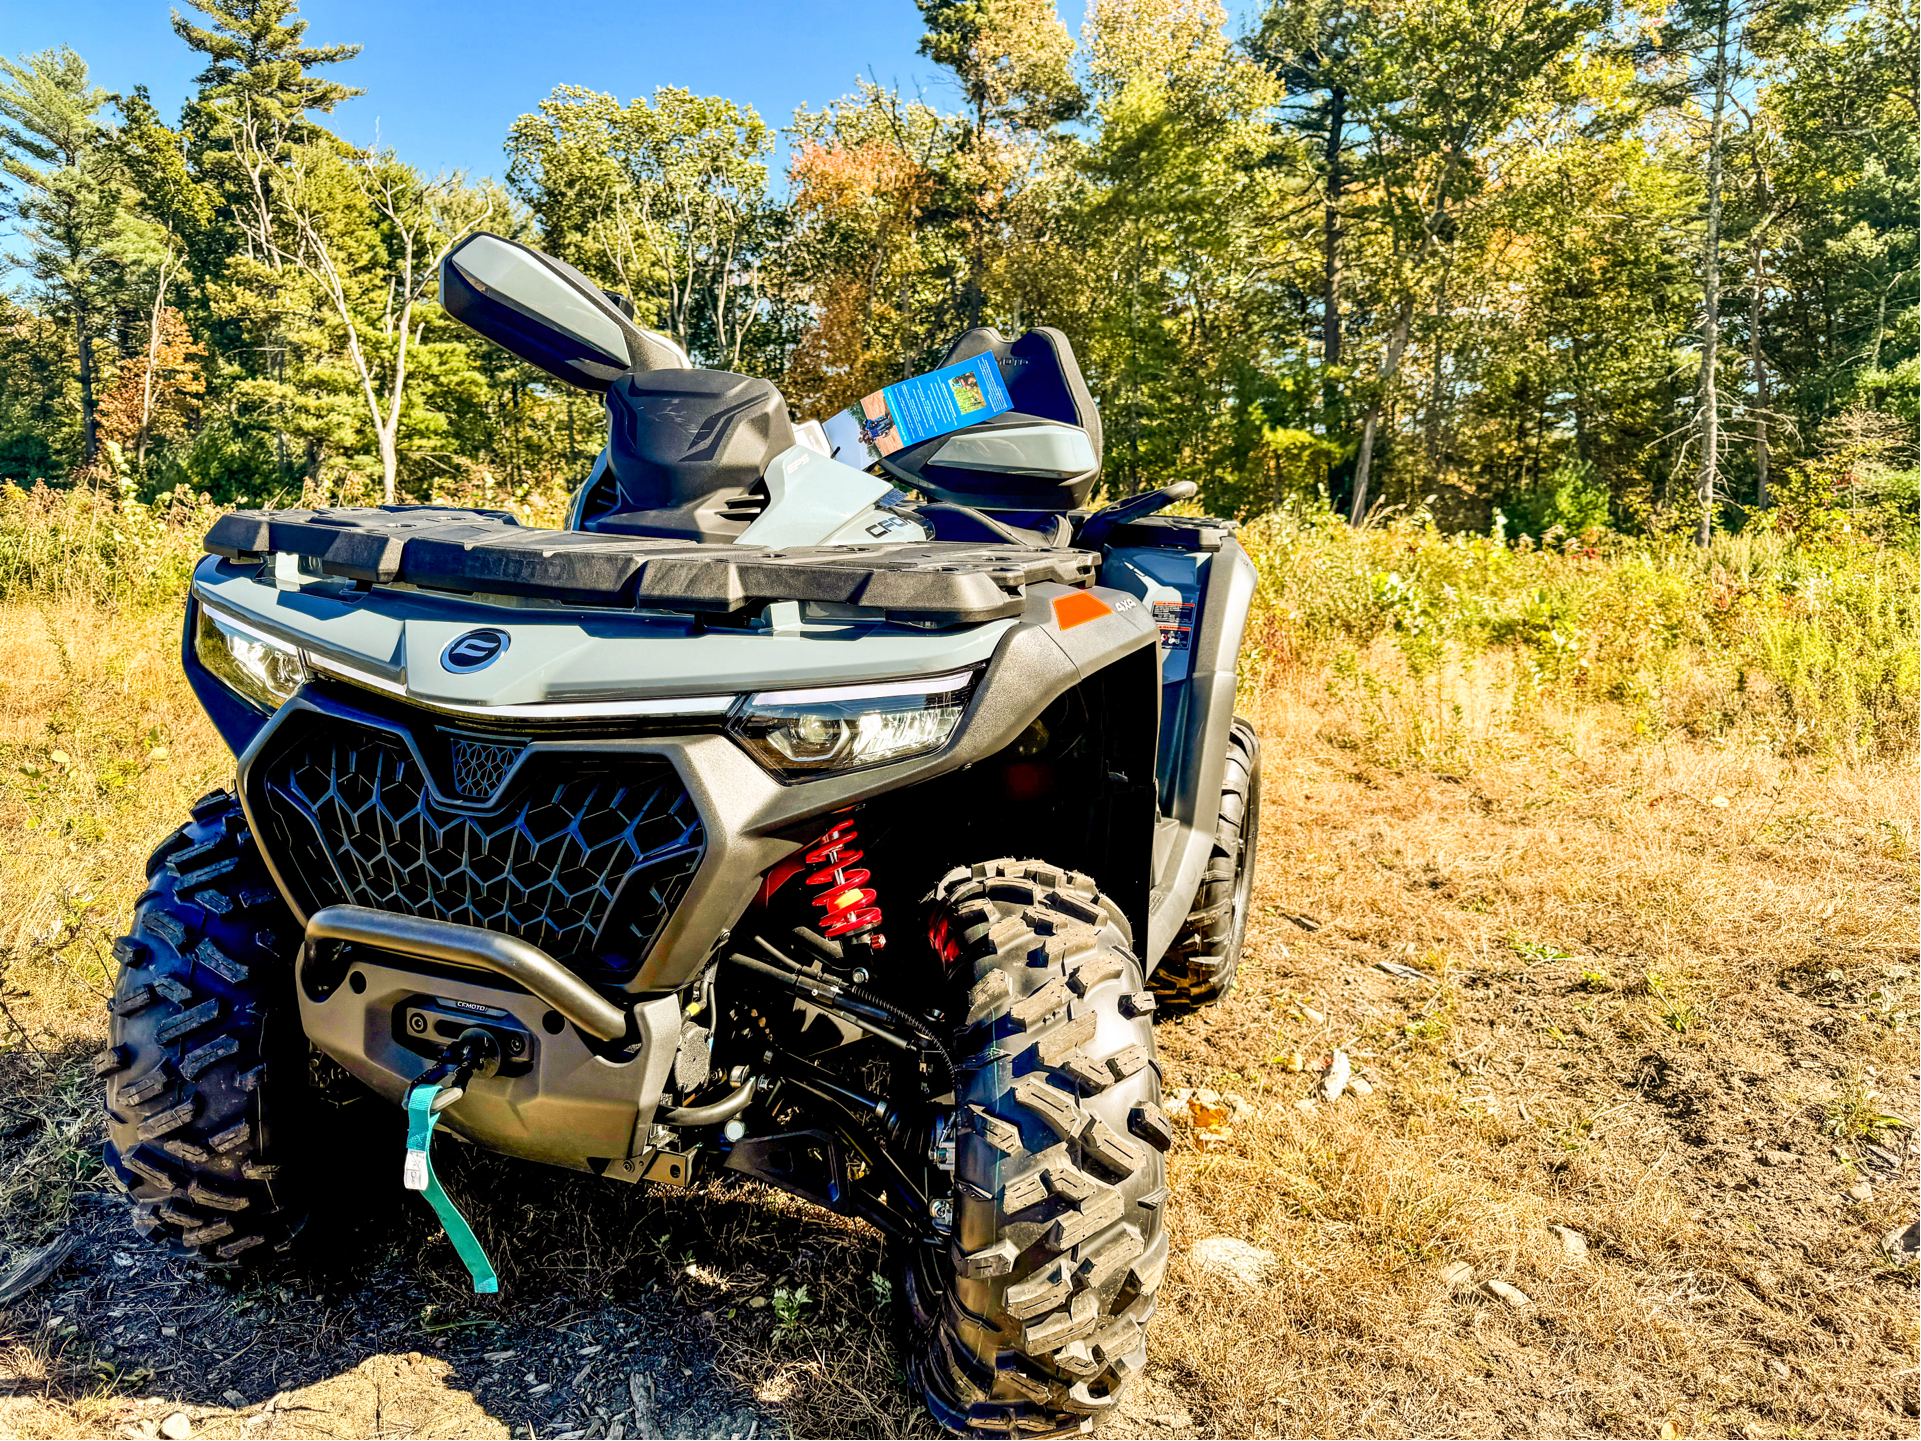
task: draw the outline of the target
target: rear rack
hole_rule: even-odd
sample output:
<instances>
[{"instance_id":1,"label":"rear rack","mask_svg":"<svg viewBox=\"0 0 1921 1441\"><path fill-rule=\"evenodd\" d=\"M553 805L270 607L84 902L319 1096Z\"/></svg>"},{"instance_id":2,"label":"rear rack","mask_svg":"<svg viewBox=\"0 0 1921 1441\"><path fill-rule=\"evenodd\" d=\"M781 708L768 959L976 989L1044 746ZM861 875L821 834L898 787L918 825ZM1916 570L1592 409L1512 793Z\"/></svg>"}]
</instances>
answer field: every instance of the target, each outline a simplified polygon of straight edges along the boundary
<instances>
[{"instance_id":1,"label":"rear rack","mask_svg":"<svg viewBox=\"0 0 1921 1441\"><path fill-rule=\"evenodd\" d=\"M940 542L776 549L523 527L505 512L426 506L235 511L218 519L205 538L205 550L234 562L255 562L278 552L312 560L324 574L369 585L396 582L441 591L545 598L581 606L662 609L712 615L739 614L780 600L851 604L920 625L970 624L1021 614L1027 585L1049 581L1076 587L1092 584L1101 559L1096 553Z\"/></svg>"}]
</instances>

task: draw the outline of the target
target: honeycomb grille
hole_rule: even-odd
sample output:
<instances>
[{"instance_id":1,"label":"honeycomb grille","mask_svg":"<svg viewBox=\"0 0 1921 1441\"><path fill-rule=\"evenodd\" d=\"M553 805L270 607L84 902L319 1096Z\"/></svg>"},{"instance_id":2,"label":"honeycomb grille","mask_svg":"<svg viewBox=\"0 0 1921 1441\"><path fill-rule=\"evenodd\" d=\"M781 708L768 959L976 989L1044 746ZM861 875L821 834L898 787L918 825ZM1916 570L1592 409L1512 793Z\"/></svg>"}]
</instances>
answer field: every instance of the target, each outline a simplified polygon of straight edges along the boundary
<instances>
[{"instance_id":1,"label":"honeycomb grille","mask_svg":"<svg viewBox=\"0 0 1921 1441\"><path fill-rule=\"evenodd\" d=\"M266 798L292 851L293 869L318 905L345 903L471 925L520 937L588 974L617 978L632 974L678 903L701 857L705 837L691 800L670 763L650 756L610 761L587 753L535 752L485 812L450 808L436 798L412 751L397 736L372 727L334 724L296 740L269 768ZM451 741L455 790L469 798L492 796L523 747Z\"/></svg>"},{"instance_id":2,"label":"honeycomb grille","mask_svg":"<svg viewBox=\"0 0 1921 1441\"><path fill-rule=\"evenodd\" d=\"M463 799L483 801L492 797L524 748L522 744L502 743L455 737L451 742L452 776L454 789Z\"/></svg>"}]
</instances>

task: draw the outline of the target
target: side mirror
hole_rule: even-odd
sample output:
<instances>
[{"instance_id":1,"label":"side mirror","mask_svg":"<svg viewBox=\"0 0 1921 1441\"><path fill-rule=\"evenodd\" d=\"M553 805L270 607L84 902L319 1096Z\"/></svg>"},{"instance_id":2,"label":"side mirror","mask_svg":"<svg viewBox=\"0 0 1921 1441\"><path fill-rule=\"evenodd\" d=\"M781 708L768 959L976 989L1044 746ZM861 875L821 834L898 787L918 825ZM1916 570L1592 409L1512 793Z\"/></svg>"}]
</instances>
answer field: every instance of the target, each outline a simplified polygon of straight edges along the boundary
<instances>
[{"instance_id":1,"label":"side mirror","mask_svg":"<svg viewBox=\"0 0 1921 1441\"><path fill-rule=\"evenodd\" d=\"M440 301L447 313L479 334L558 379L587 390L605 392L618 377L632 370L689 369L688 357L674 342L638 327L608 296L572 266L515 242L482 231L466 239L447 255L441 266Z\"/></svg>"}]
</instances>

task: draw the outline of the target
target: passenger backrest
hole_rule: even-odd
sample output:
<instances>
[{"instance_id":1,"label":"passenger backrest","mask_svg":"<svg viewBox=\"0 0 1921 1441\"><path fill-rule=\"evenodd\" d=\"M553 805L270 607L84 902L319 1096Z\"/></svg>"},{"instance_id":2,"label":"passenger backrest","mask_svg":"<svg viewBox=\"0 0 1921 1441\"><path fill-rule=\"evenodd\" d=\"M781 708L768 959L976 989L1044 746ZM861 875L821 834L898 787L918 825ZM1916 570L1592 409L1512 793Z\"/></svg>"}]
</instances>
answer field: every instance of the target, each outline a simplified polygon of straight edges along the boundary
<instances>
[{"instance_id":1,"label":"passenger backrest","mask_svg":"<svg viewBox=\"0 0 1921 1441\"><path fill-rule=\"evenodd\" d=\"M954 365L984 353L994 353L1008 387L1013 412L1078 426L1087 431L1097 456L1102 452L1103 440L1100 416L1065 333L1051 327L1038 327L1009 342L991 327L966 331L950 348L940 365Z\"/></svg>"},{"instance_id":2,"label":"passenger backrest","mask_svg":"<svg viewBox=\"0 0 1921 1441\"><path fill-rule=\"evenodd\" d=\"M1065 334L1050 327L1038 327L1011 341L991 327L969 330L951 345L941 365L953 365L987 353L994 356L1008 389L1013 409L995 418L896 452L880 462L884 471L934 499L975 507L1065 511L1085 506L1099 478L1103 441L1100 417Z\"/></svg>"}]
</instances>

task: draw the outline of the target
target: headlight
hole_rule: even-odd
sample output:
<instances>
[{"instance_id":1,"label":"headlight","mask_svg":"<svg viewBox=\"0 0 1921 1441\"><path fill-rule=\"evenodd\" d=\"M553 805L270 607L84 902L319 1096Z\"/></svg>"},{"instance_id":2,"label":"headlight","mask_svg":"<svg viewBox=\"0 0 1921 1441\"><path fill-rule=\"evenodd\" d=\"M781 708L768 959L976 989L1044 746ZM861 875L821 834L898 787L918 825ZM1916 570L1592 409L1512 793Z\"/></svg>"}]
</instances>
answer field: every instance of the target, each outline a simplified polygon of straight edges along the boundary
<instances>
[{"instance_id":1,"label":"headlight","mask_svg":"<svg viewBox=\"0 0 1921 1441\"><path fill-rule=\"evenodd\" d=\"M765 767L781 777L796 779L869 766L938 750L952 737L965 711L977 673L964 672L924 680L762 693L749 696L728 724L731 735Z\"/></svg>"},{"instance_id":2,"label":"headlight","mask_svg":"<svg viewBox=\"0 0 1921 1441\"><path fill-rule=\"evenodd\" d=\"M297 649L215 613L203 604L199 606L195 635L195 653L203 665L228 688L268 713L274 712L306 682L308 672Z\"/></svg>"}]
</instances>

